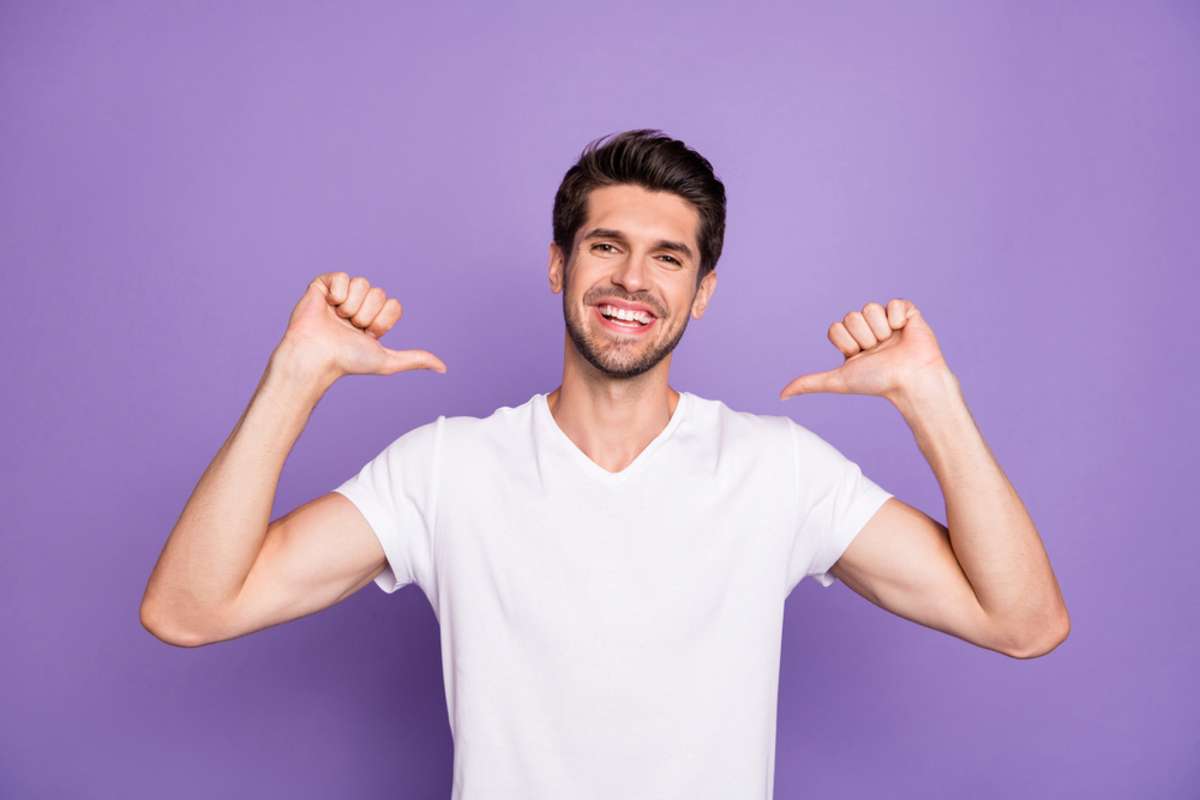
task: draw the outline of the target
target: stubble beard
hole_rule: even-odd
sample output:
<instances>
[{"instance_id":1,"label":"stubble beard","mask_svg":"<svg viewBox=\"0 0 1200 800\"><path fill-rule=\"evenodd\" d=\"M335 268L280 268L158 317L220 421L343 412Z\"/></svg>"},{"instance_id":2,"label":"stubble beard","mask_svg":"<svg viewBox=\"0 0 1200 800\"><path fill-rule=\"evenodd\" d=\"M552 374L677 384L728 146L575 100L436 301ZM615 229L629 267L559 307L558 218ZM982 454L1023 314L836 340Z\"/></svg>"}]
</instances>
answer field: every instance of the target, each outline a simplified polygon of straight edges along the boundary
<instances>
[{"instance_id":1,"label":"stubble beard","mask_svg":"<svg viewBox=\"0 0 1200 800\"><path fill-rule=\"evenodd\" d=\"M657 365L675 349L687 328L688 316L684 317L679 329L669 341L658 346L642 344L637 338L620 339L614 338L598 343L586 333L583 320L579 319L571 302L569 275L567 270L562 293L564 317L568 333L577 351L597 370L608 377L616 379L628 379L643 374ZM661 325L665 320L659 319L655 324Z\"/></svg>"}]
</instances>

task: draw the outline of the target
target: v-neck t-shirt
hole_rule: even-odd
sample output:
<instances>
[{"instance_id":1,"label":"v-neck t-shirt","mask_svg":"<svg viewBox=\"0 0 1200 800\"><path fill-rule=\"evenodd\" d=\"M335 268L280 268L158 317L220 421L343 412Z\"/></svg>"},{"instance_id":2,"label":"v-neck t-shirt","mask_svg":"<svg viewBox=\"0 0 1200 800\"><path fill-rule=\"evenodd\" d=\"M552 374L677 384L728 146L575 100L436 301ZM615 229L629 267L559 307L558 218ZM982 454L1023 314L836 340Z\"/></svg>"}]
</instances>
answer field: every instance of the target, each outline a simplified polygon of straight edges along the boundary
<instances>
[{"instance_id":1,"label":"v-neck t-shirt","mask_svg":"<svg viewBox=\"0 0 1200 800\"><path fill-rule=\"evenodd\" d=\"M335 490L356 504L382 545L387 564L373 582L387 593L416 583L428 599L439 622L444 684L454 747L452 800L610 800L614 798L771 799L773 786L779 666L785 598L805 576L828 588L836 581L828 571L890 495L830 443L786 416L753 414L683 391L667 424L624 470L612 473L591 460L559 427L542 392L518 406L502 406L486 417L441 416L398 437Z\"/></svg>"}]
</instances>

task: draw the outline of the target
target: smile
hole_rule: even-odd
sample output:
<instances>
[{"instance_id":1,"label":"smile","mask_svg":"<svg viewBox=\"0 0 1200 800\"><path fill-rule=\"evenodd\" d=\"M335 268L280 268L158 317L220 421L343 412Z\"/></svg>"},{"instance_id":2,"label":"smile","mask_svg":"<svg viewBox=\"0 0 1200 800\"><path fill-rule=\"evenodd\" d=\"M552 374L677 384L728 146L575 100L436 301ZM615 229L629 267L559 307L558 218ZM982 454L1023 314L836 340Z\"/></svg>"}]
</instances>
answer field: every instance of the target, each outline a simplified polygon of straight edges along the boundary
<instances>
[{"instance_id":1,"label":"smile","mask_svg":"<svg viewBox=\"0 0 1200 800\"><path fill-rule=\"evenodd\" d=\"M658 321L657 317L652 317L648 323L644 324L632 320L628 321L614 318L612 319L605 317L601 310L604 306L592 306L593 313L602 325L607 329L627 335L634 336L645 335Z\"/></svg>"}]
</instances>

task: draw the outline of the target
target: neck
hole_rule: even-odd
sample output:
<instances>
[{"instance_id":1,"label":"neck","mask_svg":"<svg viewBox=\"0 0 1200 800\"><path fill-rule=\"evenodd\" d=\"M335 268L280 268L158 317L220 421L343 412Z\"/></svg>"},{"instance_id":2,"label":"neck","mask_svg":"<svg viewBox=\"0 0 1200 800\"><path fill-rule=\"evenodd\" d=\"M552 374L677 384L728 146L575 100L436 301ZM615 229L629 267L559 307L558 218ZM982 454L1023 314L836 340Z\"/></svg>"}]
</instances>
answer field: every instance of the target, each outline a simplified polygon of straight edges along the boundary
<instances>
[{"instance_id":1,"label":"neck","mask_svg":"<svg viewBox=\"0 0 1200 800\"><path fill-rule=\"evenodd\" d=\"M603 468L616 473L625 468L662 432L675 412L681 394L668 385L669 356L649 371L633 378L615 379L604 375L577 356L573 361L569 354L565 364L562 384L547 395L547 405L560 428L586 455Z\"/></svg>"}]
</instances>

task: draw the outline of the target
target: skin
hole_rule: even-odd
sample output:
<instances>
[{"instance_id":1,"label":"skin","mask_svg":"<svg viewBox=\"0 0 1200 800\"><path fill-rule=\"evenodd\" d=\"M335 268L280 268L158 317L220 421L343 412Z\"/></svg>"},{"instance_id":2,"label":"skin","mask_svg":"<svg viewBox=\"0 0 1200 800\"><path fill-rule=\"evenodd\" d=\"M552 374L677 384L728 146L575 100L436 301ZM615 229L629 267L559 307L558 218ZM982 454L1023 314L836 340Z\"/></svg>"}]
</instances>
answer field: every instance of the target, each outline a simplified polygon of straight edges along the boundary
<instances>
[{"instance_id":1,"label":"skin","mask_svg":"<svg viewBox=\"0 0 1200 800\"><path fill-rule=\"evenodd\" d=\"M247 408L198 482L170 534L147 584L140 611L143 627L168 644L191 647L227 640L310 614L337 603L368 583L386 566L384 551L357 507L337 492L324 494L271 521L269 517L283 464L324 392L346 374L390 375L419 368L446 373L446 365L428 350L394 350L378 341L402 319L402 305L363 277L330 271L311 281L296 307ZM911 301L896 298L884 306L872 301L829 326L828 339L845 359L836 369L799 375L782 388L780 399L818 391L884 397L901 413L943 490L948 527L893 496L858 533L831 572L859 595L899 616L1018 659L1044 655L1066 639L1070 626L1066 607L1035 525L983 440L927 321ZM715 270L697 283L699 213L682 197L622 184L591 191L587 217L569 255L550 244L548 274L551 291L562 294L565 327L563 381L547 398L556 423L587 456L608 471L622 471L664 429L680 396L667 382L671 355L691 319L701 319L717 285ZM593 305L605 297L644 302L660 316L655 329L636 339L609 331L593 316ZM693 256L662 248L660 240L685 243ZM595 227L620 232L605 238L586 237Z\"/></svg>"},{"instance_id":2,"label":"skin","mask_svg":"<svg viewBox=\"0 0 1200 800\"><path fill-rule=\"evenodd\" d=\"M700 218L694 206L675 194L649 191L633 184L596 188L589 193L587 218L577 235L568 270L566 256L553 241L549 247L548 279L551 291L562 294L565 327L563 380L546 398L557 424L587 456L604 468L616 473L628 466L668 423L680 396L667 382L672 354L691 318L701 319L717 284L717 273L711 270L697 286ZM659 318L644 336L629 336L609 330L595 318L595 304L609 298L647 304ZM692 256L656 246L661 240L687 243ZM586 235L597 227L618 232L622 235L592 238Z\"/></svg>"},{"instance_id":3,"label":"skin","mask_svg":"<svg viewBox=\"0 0 1200 800\"><path fill-rule=\"evenodd\" d=\"M948 527L895 497L889 499L856 536L830 572L863 597L898 616L1019 659L1046 655L1065 640L1071 627L1067 608L1036 526L984 440L967 407L958 381L947 364L932 329L919 309L908 299L891 299L885 307L872 301L829 326L828 338L845 359L834 369L801 375L781 389L780 399L817 392L879 396L891 402L911 429L943 492Z\"/></svg>"},{"instance_id":4,"label":"skin","mask_svg":"<svg viewBox=\"0 0 1200 800\"><path fill-rule=\"evenodd\" d=\"M901 617L1017 659L1045 655L1066 639L1070 626L1066 605L1035 525L982 438L929 324L912 301L896 298L883 305L872 301L830 325L827 338L845 359L839 368L797 376L781 390L780 399L818 392L880 396L892 403L910 426L944 493L949 528L896 497L889 499L851 543L830 572L862 597ZM671 353L692 318L701 319L716 287L715 270L696 286L697 262L655 247L658 240L685 241L698 253L699 213L681 197L622 184L591 191L587 215L566 270L566 255L552 242L549 252L550 290L562 293L566 329L563 383L547 397L556 421L577 446L600 466L615 472L625 468L668 423L679 394L667 384ZM607 297L646 303L660 315L659 330L639 339L611 333L596 320L591 306ZM585 238L594 227L620 231L621 238Z\"/></svg>"},{"instance_id":5,"label":"skin","mask_svg":"<svg viewBox=\"0 0 1200 800\"><path fill-rule=\"evenodd\" d=\"M371 581L385 567L385 556L366 519L347 498L329 491L272 521L269 517L284 462L324 393L344 375L390 375L419 368L444 373L447 365L428 350L392 350L378 340L402 318L402 304L362 277L331 271L312 279L292 312L285 333L272 353L248 406L198 481L173 528L149 578L139 610L142 627L162 641L178 647L196 647L235 638L316 612L337 603Z\"/></svg>"}]
</instances>

